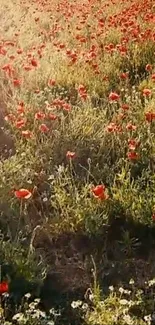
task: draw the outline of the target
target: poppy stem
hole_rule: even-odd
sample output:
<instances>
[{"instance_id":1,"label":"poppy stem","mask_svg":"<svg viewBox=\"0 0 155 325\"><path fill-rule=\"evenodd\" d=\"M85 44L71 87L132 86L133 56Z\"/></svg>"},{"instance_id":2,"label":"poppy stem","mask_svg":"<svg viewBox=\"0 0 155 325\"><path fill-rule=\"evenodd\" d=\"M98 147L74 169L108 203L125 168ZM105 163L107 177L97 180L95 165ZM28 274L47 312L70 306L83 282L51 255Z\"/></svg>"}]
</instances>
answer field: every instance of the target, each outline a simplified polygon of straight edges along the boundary
<instances>
[{"instance_id":1,"label":"poppy stem","mask_svg":"<svg viewBox=\"0 0 155 325\"><path fill-rule=\"evenodd\" d=\"M19 218L18 222L16 236L16 240L18 243L19 237L18 234L19 236L20 225L22 217L23 207L23 203L21 199L20 206Z\"/></svg>"}]
</instances>

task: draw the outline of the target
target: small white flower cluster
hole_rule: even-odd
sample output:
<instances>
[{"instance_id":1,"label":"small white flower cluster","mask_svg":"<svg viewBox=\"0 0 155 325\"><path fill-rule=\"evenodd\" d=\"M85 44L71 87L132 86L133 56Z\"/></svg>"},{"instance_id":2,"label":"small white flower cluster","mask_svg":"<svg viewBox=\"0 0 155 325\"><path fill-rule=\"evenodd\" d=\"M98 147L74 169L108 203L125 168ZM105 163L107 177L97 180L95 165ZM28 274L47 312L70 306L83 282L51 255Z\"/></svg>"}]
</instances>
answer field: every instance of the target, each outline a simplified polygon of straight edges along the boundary
<instances>
[{"instance_id":1,"label":"small white flower cluster","mask_svg":"<svg viewBox=\"0 0 155 325\"><path fill-rule=\"evenodd\" d=\"M38 305L40 301L40 299L36 299L32 302L28 304L27 301L31 296L30 292L29 294L28 292L26 295L25 293L26 305L25 303L22 307L23 311L21 311L15 314L12 318L13 321L17 321L15 322L20 325L29 324L33 323L35 325L54 325L55 323L53 319L51 318L55 318L54 319L58 316L60 316L60 313L56 313L56 312L53 308L51 313L51 310L50 312L50 316L48 316L45 312L40 310L38 307ZM12 323L9 323L5 322L4 325L12 325Z\"/></svg>"},{"instance_id":2,"label":"small white flower cluster","mask_svg":"<svg viewBox=\"0 0 155 325\"><path fill-rule=\"evenodd\" d=\"M79 308L84 312L86 312L87 311L89 306L88 305L87 303L84 303L80 300L76 300L78 301L72 301L71 306L73 309L78 309Z\"/></svg>"}]
</instances>

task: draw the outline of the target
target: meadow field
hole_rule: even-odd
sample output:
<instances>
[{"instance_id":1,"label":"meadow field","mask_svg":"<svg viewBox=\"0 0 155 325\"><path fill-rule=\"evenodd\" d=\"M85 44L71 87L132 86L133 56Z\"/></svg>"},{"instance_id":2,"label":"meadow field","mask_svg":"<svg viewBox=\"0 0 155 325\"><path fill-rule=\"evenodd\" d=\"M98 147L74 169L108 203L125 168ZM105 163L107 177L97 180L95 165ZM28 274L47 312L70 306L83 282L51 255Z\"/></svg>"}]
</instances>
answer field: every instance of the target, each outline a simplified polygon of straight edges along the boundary
<instances>
[{"instance_id":1,"label":"meadow field","mask_svg":"<svg viewBox=\"0 0 155 325\"><path fill-rule=\"evenodd\" d=\"M152 0L0 0L0 7L0 325L151 325L155 324L155 176L155 4Z\"/></svg>"}]
</instances>

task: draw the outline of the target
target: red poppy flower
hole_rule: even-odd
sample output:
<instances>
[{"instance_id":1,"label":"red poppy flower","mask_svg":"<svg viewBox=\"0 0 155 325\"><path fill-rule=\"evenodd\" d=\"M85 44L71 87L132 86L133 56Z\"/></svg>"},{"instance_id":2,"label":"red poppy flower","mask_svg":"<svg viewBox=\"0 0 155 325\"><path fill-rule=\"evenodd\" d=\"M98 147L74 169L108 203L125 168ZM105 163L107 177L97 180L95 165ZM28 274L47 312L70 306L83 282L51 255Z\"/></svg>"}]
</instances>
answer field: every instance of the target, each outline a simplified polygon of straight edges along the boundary
<instances>
[{"instance_id":1,"label":"red poppy flower","mask_svg":"<svg viewBox=\"0 0 155 325\"><path fill-rule=\"evenodd\" d=\"M32 137L32 132L28 130L23 130L22 132L22 136L28 139Z\"/></svg>"},{"instance_id":2,"label":"red poppy flower","mask_svg":"<svg viewBox=\"0 0 155 325\"><path fill-rule=\"evenodd\" d=\"M120 78L123 80L127 79L128 77L128 73L123 72L123 73L120 74Z\"/></svg>"},{"instance_id":3,"label":"red poppy flower","mask_svg":"<svg viewBox=\"0 0 155 325\"><path fill-rule=\"evenodd\" d=\"M143 89L143 96L145 96L146 97L151 95L151 90L146 88L147 89Z\"/></svg>"},{"instance_id":4,"label":"red poppy flower","mask_svg":"<svg viewBox=\"0 0 155 325\"><path fill-rule=\"evenodd\" d=\"M13 68L10 64L5 64L2 68L2 70L6 72L9 76L10 77L14 74L15 70Z\"/></svg>"},{"instance_id":5,"label":"red poppy flower","mask_svg":"<svg viewBox=\"0 0 155 325\"><path fill-rule=\"evenodd\" d=\"M86 92L82 92L79 94L82 99L85 100L87 99L87 93Z\"/></svg>"},{"instance_id":6,"label":"red poppy flower","mask_svg":"<svg viewBox=\"0 0 155 325\"><path fill-rule=\"evenodd\" d=\"M109 196L107 195L105 185L98 185L92 188L92 192L95 198L106 200Z\"/></svg>"},{"instance_id":7,"label":"red poppy flower","mask_svg":"<svg viewBox=\"0 0 155 325\"><path fill-rule=\"evenodd\" d=\"M86 90L86 89L84 85L79 85L78 90L78 92L85 92Z\"/></svg>"},{"instance_id":8,"label":"red poppy flower","mask_svg":"<svg viewBox=\"0 0 155 325\"><path fill-rule=\"evenodd\" d=\"M129 110L129 104L124 103L124 104L121 105L121 108L124 110Z\"/></svg>"},{"instance_id":9,"label":"red poppy flower","mask_svg":"<svg viewBox=\"0 0 155 325\"><path fill-rule=\"evenodd\" d=\"M152 220L155 221L155 213L153 213L152 216Z\"/></svg>"},{"instance_id":10,"label":"red poppy flower","mask_svg":"<svg viewBox=\"0 0 155 325\"><path fill-rule=\"evenodd\" d=\"M112 122L106 127L106 131L111 132L112 132L116 131L117 127L118 126L114 123Z\"/></svg>"},{"instance_id":11,"label":"red poppy flower","mask_svg":"<svg viewBox=\"0 0 155 325\"><path fill-rule=\"evenodd\" d=\"M76 153L75 152L67 151L66 156L68 158L69 158L73 159L76 155Z\"/></svg>"},{"instance_id":12,"label":"red poppy flower","mask_svg":"<svg viewBox=\"0 0 155 325\"><path fill-rule=\"evenodd\" d=\"M32 192L26 189L18 189L20 190L15 190L14 192L16 197L20 199L28 199L32 196Z\"/></svg>"},{"instance_id":13,"label":"red poppy flower","mask_svg":"<svg viewBox=\"0 0 155 325\"><path fill-rule=\"evenodd\" d=\"M55 79L49 79L48 84L48 86L55 86L56 82Z\"/></svg>"},{"instance_id":14,"label":"red poppy flower","mask_svg":"<svg viewBox=\"0 0 155 325\"><path fill-rule=\"evenodd\" d=\"M25 71L29 71L33 69L31 66L27 65L23 66L23 67Z\"/></svg>"},{"instance_id":15,"label":"red poppy flower","mask_svg":"<svg viewBox=\"0 0 155 325\"><path fill-rule=\"evenodd\" d=\"M20 48L18 49L17 50L17 54L22 54L23 52L24 51Z\"/></svg>"},{"instance_id":16,"label":"red poppy flower","mask_svg":"<svg viewBox=\"0 0 155 325\"><path fill-rule=\"evenodd\" d=\"M35 119L38 120L46 119L44 118L46 117L45 113L41 112L37 112L35 115Z\"/></svg>"},{"instance_id":17,"label":"red poppy flower","mask_svg":"<svg viewBox=\"0 0 155 325\"><path fill-rule=\"evenodd\" d=\"M22 82L22 81L18 79L14 79L13 81L13 85L16 87L20 87Z\"/></svg>"},{"instance_id":18,"label":"red poppy flower","mask_svg":"<svg viewBox=\"0 0 155 325\"><path fill-rule=\"evenodd\" d=\"M36 59L35 61L34 57L31 61L32 66L37 67L38 65L38 63Z\"/></svg>"},{"instance_id":19,"label":"red poppy flower","mask_svg":"<svg viewBox=\"0 0 155 325\"><path fill-rule=\"evenodd\" d=\"M155 72L154 74L152 74L151 78L154 82L155 80Z\"/></svg>"},{"instance_id":20,"label":"red poppy flower","mask_svg":"<svg viewBox=\"0 0 155 325\"><path fill-rule=\"evenodd\" d=\"M138 153L134 151L130 151L132 152L128 152L127 155L128 159L133 160L137 160L139 157Z\"/></svg>"},{"instance_id":21,"label":"red poppy flower","mask_svg":"<svg viewBox=\"0 0 155 325\"><path fill-rule=\"evenodd\" d=\"M114 101L118 101L120 97L117 93L113 92L112 91L109 95L109 100Z\"/></svg>"},{"instance_id":22,"label":"red poppy flower","mask_svg":"<svg viewBox=\"0 0 155 325\"><path fill-rule=\"evenodd\" d=\"M8 71L11 70L11 65L9 64L4 64L6 65L2 66L2 70L4 71Z\"/></svg>"},{"instance_id":23,"label":"red poppy flower","mask_svg":"<svg viewBox=\"0 0 155 325\"><path fill-rule=\"evenodd\" d=\"M49 129L46 124L41 124L39 128L40 131L44 133L48 132L49 130Z\"/></svg>"},{"instance_id":24,"label":"red poppy flower","mask_svg":"<svg viewBox=\"0 0 155 325\"><path fill-rule=\"evenodd\" d=\"M14 48L15 44L15 43L11 41L6 41L5 44L7 46L13 46Z\"/></svg>"},{"instance_id":25,"label":"red poppy flower","mask_svg":"<svg viewBox=\"0 0 155 325\"><path fill-rule=\"evenodd\" d=\"M149 111L145 113L145 119L149 122L153 122L151 121L155 120L155 113L150 111Z\"/></svg>"},{"instance_id":26,"label":"red poppy flower","mask_svg":"<svg viewBox=\"0 0 155 325\"><path fill-rule=\"evenodd\" d=\"M5 55L6 55L7 51L5 48L1 48L0 46L0 54Z\"/></svg>"},{"instance_id":27,"label":"red poppy flower","mask_svg":"<svg viewBox=\"0 0 155 325\"><path fill-rule=\"evenodd\" d=\"M137 140L133 139L129 139L128 141L128 145L130 150L135 150L139 145L140 144Z\"/></svg>"},{"instance_id":28,"label":"red poppy flower","mask_svg":"<svg viewBox=\"0 0 155 325\"><path fill-rule=\"evenodd\" d=\"M19 114L23 114L25 111L24 104L19 104L17 108L17 111Z\"/></svg>"},{"instance_id":29,"label":"red poppy flower","mask_svg":"<svg viewBox=\"0 0 155 325\"><path fill-rule=\"evenodd\" d=\"M7 121L14 122L16 118L12 113L11 113L9 114L4 117L5 121L6 121L9 122Z\"/></svg>"},{"instance_id":30,"label":"red poppy flower","mask_svg":"<svg viewBox=\"0 0 155 325\"><path fill-rule=\"evenodd\" d=\"M54 114L50 113L49 113L48 117L49 119L54 121L55 120L59 117L58 116Z\"/></svg>"},{"instance_id":31,"label":"red poppy flower","mask_svg":"<svg viewBox=\"0 0 155 325\"><path fill-rule=\"evenodd\" d=\"M64 110L69 111L71 110L71 105L67 103L65 103L62 105Z\"/></svg>"},{"instance_id":32,"label":"red poppy flower","mask_svg":"<svg viewBox=\"0 0 155 325\"><path fill-rule=\"evenodd\" d=\"M86 100L88 95L87 96L87 92L86 89L84 85L79 85L78 89L78 93L81 99Z\"/></svg>"},{"instance_id":33,"label":"red poppy flower","mask_svg":"<svg viewBox=\"0 0 155 325\"><path fill-rule=\"evenodd\" d=\"M145 68L146 71L151 71L152 69L152 65L151 64L147 64Z\"/></svg>"},{"instance_id":34,"label":"red poppy flower","mask_svg":"<svg viewBox=\"0 0 155 325\"><path fill-rule=\"evenodd\" d=\"M126 129L131 131L135 131L137 128L137 126L132 124L130 121L126 126Z\"/></svg>"},{"instance_id":35,"label":"red poppy flower","mask_svg":"<svg viewBox=\"0 0 155 325\"><path fill-rule=\"evenodd\" d=\"M10 60L14 60L15 58L15 56L13 55L11 55L9 56Z\"/></svg>"},{"instance_id":36,"label":"red poppy flower","mask_svg":"<svg viewBox=\"0 0 155 325\"><path fill-rule=\"evenodd\" d=\"M19 121L18 119L15 125L16 127L17 128L19 129L25 126L26 122L27 121L23 119L19 119Z\"/></svg>"},{"instance_id":37,"label":"red poppy flower","mask_svg":"<svg viewBox=\"0 0 155 325\"><path fill-rule=\"evenodd\" d=\"M9 286L7 282L5 281L4 281L0 283L0 295L1 295L9 291Z\"/></svg>"}]
</instances>

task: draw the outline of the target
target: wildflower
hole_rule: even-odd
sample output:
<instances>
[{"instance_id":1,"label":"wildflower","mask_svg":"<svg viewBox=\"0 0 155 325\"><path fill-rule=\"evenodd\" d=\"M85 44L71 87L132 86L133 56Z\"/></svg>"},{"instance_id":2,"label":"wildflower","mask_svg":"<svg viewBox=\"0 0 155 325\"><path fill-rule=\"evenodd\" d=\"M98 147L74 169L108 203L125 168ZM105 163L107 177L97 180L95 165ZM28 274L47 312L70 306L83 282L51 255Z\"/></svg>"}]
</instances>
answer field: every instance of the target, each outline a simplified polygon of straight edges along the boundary
<instances>
[{"instance_id":1,"label":"wildflower","mask_svg":"<svg viewBox=\"0 0 155 325\"><path fill-rule=\"evenodd\" d=\"M130 150L135 150L136 148L139 144L139 142L137 140L133 139L129 139L128 141L128 145Z\"/></svg>"},{"instance_id":2,"label":"wildflower","mask_svg":"<svg viewBox=\"0 0 155 325\"><path fill-rule=\"evenodd\" d=\"M108 124L107 128L106 126L106 131L111 132L117 131L116 130L117 125L115 123L111 122L112 123Z\"/></svg>"},{"instance_id":3,"label":"wildflower","mask_svg":"<svg viewBox=\"0 0 155 325\"><path fill-rule=\"evenodd\" d=\"M122 299L119 301L121 305L128 305L128 300L124 299Z\"/></svg>"},{"instance_id":4,"label":"wildflower","mask_svg":"<svg viewBox=\"0 0 155 325\"><path fill-rule=\"evenodd\" d=\"M44 114L46 113L41 112L37 112L35 115L35 120L40 120L44 119L46 115Z\"/></svg>"},{"instance_id":5,"label":"wildflower","mask_svg":"<svg viewBox=\"0 0 155 325\"><path fill-rule=\"evenodd\" d=\"M26 299L29 299L31 297L31 293L27 293L24 295Z\"/></svg>"},{"instance_id":6,"label":"wildflower","mask_svg":"<svg viewBox=\"0 0 155 325\"><path fill-rule=\"evenodd\" d=\"M17 119L16 125L15 123L16 128L20 129L25 126L26 122L27 121L23 119L19 119L18 121Z\"/></svg>"},{"instance_id":7,"label":"wildflower","mask_svg":"<svg viewBox=\"0 0 155 325\"><path fill-rule=\"evenodd\" d=\"M22 136L28 139L32 137L32 132L28 130L23 131L25 130L22 131Z\"/></svg>"},{"instance_id":8,"label":"wildflower","mask_svg":"<svg viewBox=\"0 0 155 325\"><path fill-rule=\"evenodd\" d=\"M121 108L124 110L129 110L129 105L125 103L121 105Z\"/></svg>"},{"instance_id":9,"label":"wildflower","mask_svg":"<svg viewBox=\"0 0 155 325\"><path fill-rule=\"evenodd\" d=\"M152 321L152 319L151 314L144 316L144 321L147 322L148 325L151 325Z\"/></svg>"},{"instance_id":10,"label":"wildflower","mask_svg":"<svg viewBox=\"0 0 155 325\"><path fill-rule=\"evenodd\" d=\"M16 87L20 87L22 82L22 81L18 79L14 79L13 81L13 85Z\"/></svg>"},{"instance_id":11,"label":"wildflower","mask_svg":"<svg viewBox=\"0 0 155 325\"><path fill-rule=\"evenodd\" d=\"M16 198L23 199L28 199L32 196L32 192L26 189L18 189L20 190L16 190L14 191Z\"/></svg>"},{"instance_id":12,"label":"wildflower","mask_svg":"<svg viewBox=\"0 0 155 325\"><path fill-rule=\"evenodd\" d=\"M143 96L145 96L146 97L151 95L151 90L146 88L144 89L143 90Z\"/></svg>"},{"instance_id":13,"label":"wildflower","mask_svg":"<svg viewBox=\"0 0 155 325\"><path fill-rule=\"evenodd\" d=\"M139 157L138 153L134 151L130 151L132 152L128 152L127 155L128 159L133 160L137 160Z\"/></svg>"},{"instance_id":14,"label":"wildflower","mask_svg":"<svg viewBox=\"0 0 155 325\"><path fill-rule=\"evenodd\" d=\"M12 61L13 59L14 61L15 57L14 55L10 55L9 57Z\"/></svg>"},{"instance_id":15,"label":"wildflower","mask_svg":"<svg viewBox=\"0 0 155 325\"><path fill-rule=\"evenodd\" d=\"M92 188L92 192L95 198L97 198L105 200L108 198L108 194L107 196L105 185L98 185Z\"/></svg>"},{"instance_id":16,"label":"wildflower","mask_svg":"<svg viewBox=\"0 0 155 325\"><path fill-rule=\"evenodd\" d=\"M41 124L39 128L40 131L44 133L48 132L49 130L48 126L45 124Z\"/></svg>"},{"instance_id":17,"label":"wildflower","mask_svg":"<svg viewBox=\"0 0 155 325\"><path fill-rule=\"evenodd\" d=\"M81 306L82 305L82 301L78 300L76 301L72 301L71 306L74 310L75 309Z\"/></svg>"},{"instance_id":18,"label":"wildflower","mask_svg":"<svg viewBox=\"0 0 155 325\"><path fill-rule=\"evenodd\" d=\"M125 288L121 287L120 286L119 291L122 295L124 293L124 289Z\"/></svg>"},{"instance_id":19,"label":"wildflower","mask_svg":"<svg viewBox=\"0 0 155 325\"><path fill-rule=\"evenodd\" d=\"M28 65L24 65L23 67L25 71L29 71L32 70L32 67Z\"/></svg>"},{"instance_id":20,"label":"wildflower","mask_svg":"<svg viewBox=\"0 0 155 325\"><path fill-rule=\"evenodd\" d=\"M123 317L123 319L125 322L125 324L129 325L133 325L133 321L130 315L129 314L125 314Z\"/></svg>"},{"instance_id":21,"label":"wildflower","mask_svg":"<svg viewBox=\"0 0 155 325\"><path fill-rule=\"evenodd\" d=\"M23 52L24 51L20 48L18 49L17 50L17 54L22 54Z\"/></svg>"},{"instance_id":22,"label":"wildflower","mask_svg":"<svg viewBox=\"0 0 155 325\"><path fill-rule=\"evenodd\" d=\"M66 157L71 159L75 158L76 154L76 153L71 151L67 151L66 156Z\"/></svg>"},{"instance_id":23,"label":"wildflower","mask_svg":"<svg viewBox=\"0 0 155 325\"><path fill-rule=\"evenodd\" d=\"M14 122L16 118L12 113L11 113L9 114L4 117L5 121L6 121L9 122L7 121Z\"/></svg>"},{"instance_id":24,"label":"wildflower","mask_svg":"<svg viewBox=\"0 0 155 325\"><path fill-rule=\"evenodd\" d=\"M50 113L49 112L48 118L53 121L57 119L59 117L57 115Z\"/></svg>"},{"instance_id":25,"label":"wildflower","mask_svg":"<svg viewBox=\"0 0 155 325\"><path fill-rule=\"evenodd\" d=\"M151 121L155 120L155 112L153 112L149 111L145 113L145 118L147 122L153 122Z\"/></svg>"},{"instance_id":26,"label":"wildflower","mask_svg":"<svg viewBox=\"0 0 155 325\"><path fill-rule=\"evenodd\" d=\"M85 92L81 93L80 92L80 97L84 100L88 99L87 98L87 93Z\"/></svg>"},{"instance_id":27,"label":"wildflower","mask_svg":"<svg viewBox=\"0 0 155 325\"><path fill-rule=\"evenodd\" d=\"M150 71L152 70L152 65L151 64L147 64L145 68L145 70L149 72Z\"/></svg>"},{"instance_id":28,"label":"wildflower","mask_svg":"<svg viewBox=\"0 0 155 325\"><path fill-rule=\"evenodd\" d=\"M120 97L117 93L113 92L112 91L109 95L109 100L113 101L117 101L121 98Z\"/></svg>"},{"instance_id":29,"label":"wildflower","mask_svg":"<svg viewBox=\"0 0 155 325\"><path fill-rule=\"evenodd\" d=\"M150 287L155 285L155 278L153 279L148 281L148 286Z\"/></svg>"},{"instance_id":30,"label":"wildflower","mask_svg":"<svg viewBox=\"0 0 155 325\"><path fill-rule=\"evenodd\" d=\"M137 128L138 127L134 125L130 122L126 125L126 129L131 131L135 131Z\"/></svg>"},{"instance_id":31,"label":"wildflower","mask_svg":"<svg viewBox=\"0 0 155 325\"><path fill-rule=\"evenodd\" d=\"M128 73L123 72L123 73L120 74L120 78L123 80L127 79L128 77Z\"/></svg>"},{"instance_id":32,"label":"wildflower","mask_svg":"<svg viewBox=\"0 0 155 325\"><path fill-rule=\"evenodd\" d=\"M49 79L48 84L48 86L55 86L56 82L55 79Z\"/></svg>"},{"instance_id":33,"label":"wildflower","mask_svg":"<svg viewBox=\"0 0 155 325\"><path fill-rule=\"evenodd\" d=\"M155 213L153 213L152 216L152 220L155 221Z\"/></svg>"},{"instance_id":34,"label":"wildflower","mask_svg":"<svg viewBox=\"0 0 155 325\"><path fill-rule=\"evenodd\" d=\"M9 289L8 282L4 281L3 280L0 284L0 295L4 294L4 293L8 292Z\"/></svg>"},{"instance_id":35,"label":"wildflower","mask_svg":"<svg viewBox=\"0 0 155 325\"><path fill-rule=\"evenodd\" d=\"M106 126L106 131L111 132L122 132L122 130L121 126L116 124L116 123L111 122L110 124Z\"/></svg>"},{"instance_id":36,"label":"wildflower","mask_svg":"<svg viewBox=\"0 0 155 325\"><path fill-rule=\"evenodd\" d=\"M109 289L112 293L114 290L114 286L109 286Z\"/></svg>"},{"instance_id":37,"label":"wildflower","mask_svg":"<svg viewBox=\"0 0 155 325\"><path fill-rule=\"evenodd\" d=\"M88 304L87 303L83 303L82 307L81 307L83 311L87 311L88 309Z\"/></svg>"},{"instance_id":38,"label":"wildflower","mask_svg":"<svg viewBox=\"0 0 155 325\"><path fill-rule=\"evenodd\" d=\"M87 93L86 89L84 85L79 85L78 89L78 93L81 99L82 98L84 100L88 99L87 98Z\"/></svg>"},{"instance_id":39,"label":"wildflower","mask_svg":"<svg viewBox=\"0 0 155 325\"><path fill-rule=\"evenodd\" d=\"M24 320L24 314L20 312L20 313L15 314L12 319L12 320L19 321L17 322L21 321L20 322Z\"/></svg>"},{"instance_id":40,"label":"wildflower","mask_svg":"<svg viewBox=\"0 0 155 325\"><path fill-rule=\"evenodd\" d=\"M71 105L67 103L65 103L62 105L64 110L66 111L70 111L71 109Z\"/></svg>"},{"instance_id":41,"label":"wildflower","mask_svg":"<svg viewBox=\"0 0 155 325\"><path fill-rule=\"evenodd\" d=\"M33 58L32 60L31 58L31 63L33 67L37 67L38 65L38 64L37 60Z\"/></svg>"},{"instance_id":42,"label":"wildflower","mask_svg":"<svg viewBox=\"0 0 155 325\"><path fill-rule=\"evenodd\" d=\"M154 74L152 74L151 78L154 82L155 80L155 72Z\"/></svg>"}]
</instances>

